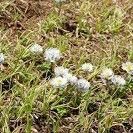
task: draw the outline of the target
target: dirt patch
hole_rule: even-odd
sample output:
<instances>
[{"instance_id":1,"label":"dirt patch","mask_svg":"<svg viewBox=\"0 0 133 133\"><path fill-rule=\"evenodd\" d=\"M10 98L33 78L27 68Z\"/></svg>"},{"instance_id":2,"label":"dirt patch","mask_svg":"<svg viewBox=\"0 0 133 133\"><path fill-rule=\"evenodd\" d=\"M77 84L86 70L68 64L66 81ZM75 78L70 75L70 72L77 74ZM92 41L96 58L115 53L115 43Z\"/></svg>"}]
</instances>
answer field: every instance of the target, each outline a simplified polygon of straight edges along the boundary
<instances>
[{"instance_id":1,"label":"dirt patch","mask_svg":"<svg viewBox=\"0 0 133 133\"><path fill-rule=\"evenodd\" d=\"M9 123L9 128L11 132L15 132L24 133L24 130L25 120L19 120L21 119L17 120L11 119Z\"/></svg>"},{"instance_id":2,"label":"dirt patch","mask_svg":"<svg viewBox=\"0 0 133 133\"><path fill-rule=\"evenodd\" d=\"M110 129L109 133L123 133L124 131L124 130L123 126L117 125L113 126L110 128Z\"/></svg>"},{"instance_id":3,"label":"dirt patch","mask_svg":"<svg viewBox=\"0 0 133 133\"><path fill-rule=\"evenodd\" d=\"M28 23L33 26L32 24L35 24L36 21L38 21L38 18L44 18L52 9L53 4L51 0L46 0L42 1L36 0L38 1L32 0L27 1L23 0L15 0L15 1L9 4L5 9L0 11L0 26L4 27L6 29L10 28L19 30L23 30L26 29L26 25L28 25Z\"/></svg>"},{"instance_id":4,"label":"dirt patch","mask_svg":"<svg viewBox=\"0 0 133 133\"><path fill-rule=\"evenodd\" d=\"M2 82L2 92L5 91L9 91L13 86L13 82L12 78L9 78L3 81Z\"/></svg>"}]
</instances>

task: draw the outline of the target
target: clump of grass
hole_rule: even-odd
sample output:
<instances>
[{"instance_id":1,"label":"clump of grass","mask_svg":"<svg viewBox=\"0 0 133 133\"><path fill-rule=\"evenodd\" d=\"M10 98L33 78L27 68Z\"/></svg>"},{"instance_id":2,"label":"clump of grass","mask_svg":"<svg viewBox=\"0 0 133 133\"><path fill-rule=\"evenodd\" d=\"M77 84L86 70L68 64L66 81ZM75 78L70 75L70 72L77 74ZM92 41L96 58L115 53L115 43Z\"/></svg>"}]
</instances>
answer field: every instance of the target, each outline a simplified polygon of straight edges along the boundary
<instances>
[{"instance_id":1,"label":"clump of grass","mask_svg":"<svg viewBox=\"0 0 133 133\"><path fill-rule=\"evenodd\" d=\"M47 19L42 21L40 25L41 32L42 31L45 33L58 29L61 25L65 19L64 16L59 16L58 13L54 12L51 12L47 17Z\"/></svg>"}]
</instances>

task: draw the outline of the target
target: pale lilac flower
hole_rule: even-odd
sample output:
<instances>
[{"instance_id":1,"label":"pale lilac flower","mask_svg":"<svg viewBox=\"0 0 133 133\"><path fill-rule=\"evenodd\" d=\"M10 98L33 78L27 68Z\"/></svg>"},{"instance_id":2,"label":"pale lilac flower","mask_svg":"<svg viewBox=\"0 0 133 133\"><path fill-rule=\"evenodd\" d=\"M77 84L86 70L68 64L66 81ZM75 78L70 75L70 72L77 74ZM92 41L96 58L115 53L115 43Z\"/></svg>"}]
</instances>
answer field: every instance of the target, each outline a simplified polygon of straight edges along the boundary
<instances>
[{"instance_id":1,"label":"pale lilac flower","mask_svg":"<svg viewBox=\"0 0 133 133\"><path fill-rule=\"evenodd\" d=\"M39 54L43 52L43 50L42 46L41 46L38 44L34 44L29 48L30 52L37 54Z\"/></svg>"},{"instance_id":2,"label":"pale lilac flower","mask_svg":"<svg viewBox=\"0 0 133 133\"><path fill-rule=\"evenodd\" d=\"M68 74L65 76L70 84L72 85L76 85L78 78L77 77L72 75L73 74L68 73L70 74Z\"/></svg>"},{"instance_id":3,"label":"pale lilac flower","mask_svg":"<svg viewBox=\"0 0 133 133\"><path fill-rule=\"evenodd\" d=\"M68 83L67 79L62 77L57 77L53 78L50 82L50 86L51 85L55 88L63 88L67 87Z\"/></svg>"},{"instance_id":4,"label":"pale lilac flower","mask_svg":"<svg viewBox=\"0 0 133 133\"><path fill-rule=\"evenodd\" d=\"M101 76L102 79L110 80L114 74L112 69L108 68L104 68L102 71Z\"/></svg>"},{"instance_id":5,"label":"pale lilac flower","mask_svg":"<svg viewBox=\"0 0 133 133\"><path fill-rule=\"evenodd\" d=\"M126 84L126 82L124 78L118 75L114 75L111 80L113 84L117 85L122 86Z\"/></svg>"},{"instance_id":6,"label":"pale lilac flower","mask_svg":"<svg viewBox=\"0 0 133 133\"><path fill-rule=\"evenodd\" d=\"M81 90L82 91L87 91L90 87L90 83L85 79L80 79L76 81L78 82L76 84L77 88Z\"/></svg>"},{"instance_id":7,"label":"pale lilac flower","mask_svg":"<svg viewBox=\"0 0 133 133\"><path fill-rule=\"evenodd\" d=\"M62 57L59 49L55 48L49 48L48 50L47 48L44 54L45 60L52 62L56 62L57 61Z\"/></svg>"},{"instance_id":8,"label":"pale lilac flower","mask_svg":"<svg viewBox=\"0 0 133 133\"><path fill-rule=\"evenodd\" d=\"M81 69L85 71L92 72L93 70L93 65L89 63L84 63L81 68Z\"/></svg>"},{"instance_id":9,"label":"pale lilac flower","mask_svg":"<svg viewBox=\"0 0 133 133\"><path fill-rule=\"evenodd\" d=\"M124 63L122 65L122 69L128 73L129 74L133 74L133 63L129 62Z\"/></svg>"},{"instance_id":10,"label":"pale lilac flower","mask_svg":"<svg viewBox=\"0 0 133 133\"><path fill-rule=\"evenodd\" d=\"M68 74L69 70L70 69L65 68L62 66L57 66L59 67L55 67L54 72L56 77L60 76L63 77L64 77Z\"/></svg>"}]
</instances>

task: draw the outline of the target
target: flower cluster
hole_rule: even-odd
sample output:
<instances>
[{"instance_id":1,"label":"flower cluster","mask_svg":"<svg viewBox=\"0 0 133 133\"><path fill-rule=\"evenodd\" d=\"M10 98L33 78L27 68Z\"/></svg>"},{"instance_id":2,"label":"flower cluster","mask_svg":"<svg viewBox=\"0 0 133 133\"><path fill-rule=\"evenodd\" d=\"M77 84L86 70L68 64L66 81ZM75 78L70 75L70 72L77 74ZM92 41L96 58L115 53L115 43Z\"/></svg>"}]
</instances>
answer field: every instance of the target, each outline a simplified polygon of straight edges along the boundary
<instances>
[{"instance_id":1,"label":"flower cluster","mask_svg":"<svg viewBox=\"0 0 133 133\"><path fill-rule=\"evenodd\" d=\"M70 73L69 74L69 69L65 68L62 66L57 66L59 67L55 67L54 71L55 75L55 79L54 77L50 82L51 85L55 88L63 88L68 86L66 85L71 85L75 86L79 89L83 91L87 91L90 87L90 84L87 80L83 79L79 79L75 76Z\"/></svg>"},{"instance_id":2,"label":"flower cluster","mask_svg":"<svg viewBox=\"0 0 133 133\"><path fill-rule=\"evenodd\" d=\"M89 83L86 79L82 78L78 79L75 75L74 77L70 72L69 74L69 69L65 68L62 66L58 66L57 68L56 66L54 70L55 76L56 77L51 80L51 85L56 88L58 87L59 88L67 87L67 85L74 85L78 89L82 91L86 91L91 87L90 82ZM101 72L100 76L102 80L106 81L110 81L113 84L119 86L124 86L126 84L126 80L121 76L119 75L115 75L112 69L110 68L104 68ZM133 70L133 64L128 62L127 63L123 63L122 65L122 69L126 71L128 72L126 73L132 74ZM81 67L82 70L86 72L92 72L94 67L92 64L88 63L84 63ZM56 83L54 86L53 81L54 81L55 83L57 79L58 86ZM58 79L60 79L60 82L58 82Z\"/></svg>"},{"instance_id":3,"label":"flower cluster","mask_svg":"<svg viewBox=\"0 0 133 133\"><path fill-rule=\"evenodd\" d=\"M68 86L68 85L72 85L76 86L79 90L85 91L89 89L90 88L90 84L86 79L82 78L79 79L75 76L70 73L69 74L69 69L62 66L58 66L54 68L55 79L54 77L50 82L51 85L55 88L64 88ZM112 69L110 68L104 68L101 72L100 76L103 82L104 81L109 81L113 83L115 85L122 86L126 84L126 83L125 79L121 76L119 75L115 75ZM51 62L55 62L59 60L62 56L62 55L59 49L55 48L49 48L45 50L44 55L45 60ZM127 72L127 73L132 75L133 73L133 63L129 62L127 62L122 64L122 69ZM93 72L94 68L94 66L90 63L85 63L81 65L81 70L85 71L86 72ZM33 53L42 53L43 51L43 50L42 46L38 45L39 44L35 44L30 47L30 51ZM4 59L1 53L0 62L3 62L4 60Z\"/></svg>"},{"instance_id":4,"label":"flower cluster","mask_svg":"<svg viewBox=\"0 0 133 133\"><path fill-rule=\"evenodd\" d=\"M79 89L83 91L85 91L89 89L90 87L90 83L85 79L79 79L75 76L70 73L69 74L69 69L65 68L62 66L58 66L54 68L54 70L55 78L51 79L50 84L55 88L64 88L68 86L66 85L71 85L75 86ZM63 56L62 55L59 49L55 48L48 48L50 49L46 49L44 53L44 57L46 61L53 62L57 62L55 61L61 60L59 59ZM35 44L33 45L28 49L33 53L38 54L43 53L43 49L42 46L38 45L39 44ZM91 72L93 71L93 67L92 64L88 63L86 63L82 65L82 70Z\"/></svg>"},{"instance_id":5,"label":"flower cluster","mask_svg":"<svg viewBox=\"0 0 133 133\"><path fill-rule=\"evenodd\" d=\"M51 85L55 88L64 88L70 85L77 87L77 89L81 90L82 91L86 91L91 87L90 82L83 78L78 78L74 75L70 73L68 68L64 68L63 66L58 66L54 68L54 72L55 76L54 78L50 80L50 85ZM100 76L103 82L104 81L109 81L115 85L122 86L126 84L126 80L121 76L119 75L115 75L112 69L111 68L107 68L105 67L101 72ZM44 54L43 54L46 61L52 62L54 63L62 58L62 55L59 49L55 48L49 48L45 50ZM122 64L122 69L128 73L129 75L133 75L133 63L129 62L127 62ZM43 47L38 44L34 44L29 48L30 52L31 52L35 54L39 54L43 53ZM94 66L90 63L85 63L81 65L81 70L82 70L89 73L94 71ZM0 53L0 64L3 64L5 59L3 53Z\"/></svg>"},{"instance_id":6,"label":"flower cluster","mask_svg":"<svg viewBox=\"0 0 133 133\"><path fill-rule=\"evenodd\" d=\"M122 86L126 84L126 82L124 78L119 75L115 75L112 69L110 68L105 68L102 70L101 77L103 81L104 81L108 80L106 81L110 81L115 85Z\"/></svg>"},{"instance_id":7,"label":"flower cluster","mask_svg":"<svg viewBox=\"0 0 133 133\"><path fill-rule=\"evenodd\" d=\"M60 51L56 48L50 48L46 49L44 53L44 57L46 61L55 62L59 60L60 60L60 59L62 56ZM37 44L33 44L29 49L30 52L35 54L39 54L43 53L43 47L41 45Z\"/></svg>"}]
</instances>

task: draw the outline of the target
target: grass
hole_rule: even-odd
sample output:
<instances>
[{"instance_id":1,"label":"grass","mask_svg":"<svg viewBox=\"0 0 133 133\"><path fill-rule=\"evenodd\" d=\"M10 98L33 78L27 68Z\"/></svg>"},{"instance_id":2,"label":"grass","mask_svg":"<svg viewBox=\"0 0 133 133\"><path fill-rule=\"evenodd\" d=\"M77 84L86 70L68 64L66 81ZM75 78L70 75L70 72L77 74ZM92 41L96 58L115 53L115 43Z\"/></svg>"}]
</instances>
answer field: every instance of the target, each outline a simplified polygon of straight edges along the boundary
<instances>
[{"instance_id":1,"label":"grass","mask_svg":"<svg viewBox=\"0 0 133 133\"><path fill-rule=\"evenodd\" d=\"M50 132L60 133L66 132L71 133L89 133L98 132L98 133L133 132L133 82L129 80L127 75L121 68L121 63L128 61L133 61L133 34L132 1L117 1L113 3L111 0L94 1L83 0L85 1L70 1L62 4L60 10L58 5L51 1L42 2L40 7L39 1L32 1L33 7L29 4L31 2L21 1L18 4L16 0L10 1L3 1L0 7L1 20L0 29L0 51L3 52L6 57L4 65L4 70L0 72L0 133L52 133ZM28 48L34 43L38 43L45 49L49 47L56 47L60 49L63 54L63 59L55 65L62 65L70 69L72 73L79 77L83 77L90 81L92 86L88 92L84 93L80 92L74 87L69 87L63 90L54 89L48 84L48 79L54 76L51 64L45 61L43 55L36 55L29 53ZM99 77L100 71L106 66L112 68L116 74L123 75L127 80L127 85L121 88L113 85L104 86ZM95 67L94 72L90 74L82 72L80 68L84 62L91 62Z\"/></svg>"}]
</instances>

